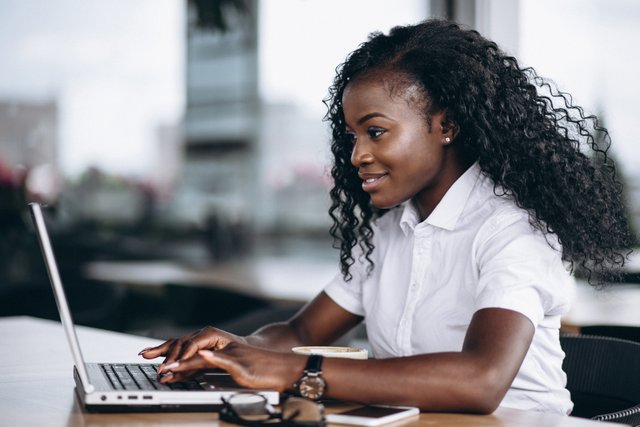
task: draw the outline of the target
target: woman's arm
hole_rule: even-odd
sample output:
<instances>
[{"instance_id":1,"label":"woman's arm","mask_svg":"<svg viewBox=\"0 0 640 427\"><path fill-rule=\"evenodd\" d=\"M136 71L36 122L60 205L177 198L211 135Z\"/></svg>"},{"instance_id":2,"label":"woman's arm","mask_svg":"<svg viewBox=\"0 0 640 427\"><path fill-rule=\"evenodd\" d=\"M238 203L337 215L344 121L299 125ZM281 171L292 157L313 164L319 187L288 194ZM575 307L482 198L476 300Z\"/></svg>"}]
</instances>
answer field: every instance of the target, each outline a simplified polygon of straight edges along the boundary
<instances>
[{"instance_id":1,"label":"woman's arm","mask_svg":"<svg viewBox=\"0 0 640 427\"><path fill-rule=\"evenodd\" d=\"M489 413L497 408L514 379L529 348L534 332L533 324L521 313L497 308L488 308L475 312L460 352L436 353L397 358L361 361L357 360L325 358L322 368L327 385L326 397L357 402L418 406L421 410ZM177 374L204 368L217 367L227 370L237 382L245 386L260 388L267 387L282 391L289 390L301 376L307 358L303 356L254 348L236 342L219 351L201 351L194 358L166 366L166 370ZM302 318L309 323L313 318Z\"/></svg>"},{"instance_id":2,"label":"woman's arm","mask_svg":"<svg viewBox=\"0 0 640 427\"><path fill-rule=\"evenodd\" d=\"M169 340L159 346L145 349L139 353L145 358L150 359L165 356L164 365L180 360L188 359L196 355L199 350L219 350L234 342L242 343L277 351L290 352L292 347L303 345L315 345L330 344L362 321L362 317L353 314L343 309L322 291L316 298L306 305L289 321L275 323L262 327L247 337L241 337L213 327L206 327L190 335Z\"/></svg>"},{"instance_id":3,"label":"woman's arm","mask_svg":"<svg viewBox=\"0 0 640 427\"><path fill-rule=\"evenodd\" d=\"M424 410L489 413L497 408L513 381L529 348L535 328L528 318L517 312L496 308L481 309L474 314L465 338L462 351L419 355L410 357L371 361L367 366L336 359L326 359L323 365L330 395L332 398L361 400L365 402L417 406Z\"/></svg>"},{"instance_id":4,"label":"woman's arm","mask_svg":"<svg viewBox=\"0 0 640 427\"><path fill-rule=\"evenodd\" d=\"M294 316L286 322L275 323L266 326L246 337L246 343L251 345L288 352L293 347L303 345L326 345L331 344L362 321L362 317L353 314L345 310L337 304L325 293L321 292L317 297L304 307Z\"/></svg>"}]
</instances>

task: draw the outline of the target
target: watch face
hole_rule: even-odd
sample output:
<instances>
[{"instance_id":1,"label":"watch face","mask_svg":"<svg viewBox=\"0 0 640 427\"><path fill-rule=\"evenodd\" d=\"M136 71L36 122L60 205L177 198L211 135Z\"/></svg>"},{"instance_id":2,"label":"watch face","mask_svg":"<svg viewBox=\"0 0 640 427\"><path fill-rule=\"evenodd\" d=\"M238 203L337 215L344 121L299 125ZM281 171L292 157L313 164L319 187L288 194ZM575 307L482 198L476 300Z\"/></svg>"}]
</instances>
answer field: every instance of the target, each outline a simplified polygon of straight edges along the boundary
<instances>
[{"instance_id":1,"label":"watch face","mask_svg":"<svg viewBox=\"0 0 640 427\"><path fill-rule=\"evenodd\" d=\"M314 400L319 399L324 393L325 388L326 384L323 378L319 376L305 376L300 380L299 387L299 392L301 396Z\"/></svg>"}]
</instances>

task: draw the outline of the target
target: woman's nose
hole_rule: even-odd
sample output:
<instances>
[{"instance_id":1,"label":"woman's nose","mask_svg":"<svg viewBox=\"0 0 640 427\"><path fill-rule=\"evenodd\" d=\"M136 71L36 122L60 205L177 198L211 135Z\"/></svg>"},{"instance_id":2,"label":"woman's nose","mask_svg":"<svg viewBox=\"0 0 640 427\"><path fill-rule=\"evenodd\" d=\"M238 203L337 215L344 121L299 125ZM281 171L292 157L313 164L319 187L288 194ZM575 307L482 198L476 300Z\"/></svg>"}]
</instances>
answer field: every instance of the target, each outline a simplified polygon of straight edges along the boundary
<instances>
[{"instance_id":1,"label":"woman's nose","mask_svg":"<svg viewBox=\"0 0 640 427\"><path fill-rule=\"evenodd\" d=\"M354 146L351 157L351 161L352 165L356 167L360 167L361 165L371 163L373 160L373 156L368 148L366 143L359 141L357 141Z\"/></svg>"}]
</instances>

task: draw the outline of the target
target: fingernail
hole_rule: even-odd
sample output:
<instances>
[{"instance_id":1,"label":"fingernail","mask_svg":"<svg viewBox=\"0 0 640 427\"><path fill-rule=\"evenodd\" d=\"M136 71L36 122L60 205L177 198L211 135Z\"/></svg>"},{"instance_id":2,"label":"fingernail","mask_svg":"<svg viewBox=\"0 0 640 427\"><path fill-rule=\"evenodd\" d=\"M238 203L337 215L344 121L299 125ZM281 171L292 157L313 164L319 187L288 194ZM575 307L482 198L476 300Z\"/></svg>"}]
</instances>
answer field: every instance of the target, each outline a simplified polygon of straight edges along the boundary
<instances>
[{"instance_id":1,"label":"fingernail","mask_svg":"<svg viewBox=\"0 0 640 427\"><path fill-rule=\"evenodd\" d=\"M167 382L173 378L173 374L165 374L160 380L161 383L163 383Z\"/></svg>"},{"instance_id":2,"label":"fingernail","mask_svg":"<svg viewBox=\"0 0 640 427\"><path fill-rule=\"evenodd\" d=\"M163 370L169 371L170 370L177 368L180 364L177 360L176 362L174 362L164 366Z\"/></svg>"},{"instance_id":3,"label":"fingernail","mask_svg":"<svg viewBox=\"0 0 640 427\"><path fill-rule=\"evenodd\" d=\"M148 348L145 348L138 353L138 355L141 355L150 350L151 350L151 347L146 347Z\"/></svg>"}]
</instances>

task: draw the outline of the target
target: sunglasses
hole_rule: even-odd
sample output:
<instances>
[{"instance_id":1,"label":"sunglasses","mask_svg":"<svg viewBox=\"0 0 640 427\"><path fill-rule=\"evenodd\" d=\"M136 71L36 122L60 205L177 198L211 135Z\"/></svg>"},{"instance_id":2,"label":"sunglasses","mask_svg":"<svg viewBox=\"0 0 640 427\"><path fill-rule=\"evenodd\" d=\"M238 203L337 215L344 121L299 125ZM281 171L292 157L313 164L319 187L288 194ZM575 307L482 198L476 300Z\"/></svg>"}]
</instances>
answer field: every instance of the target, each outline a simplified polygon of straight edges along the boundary
<instances>
[{"instance_id":1,"label":"sunglasses","mask_svg":"<svg viewBox=\"0 0 640 427\"><path fill-rule=\"evenodd\" d=\"M309 399L297 397L287 397L280 406L282 410L278 411L261 395L253 393L237 393L226 399L222 399L223 405L219 414L220 420L248 427L262 427L266 426L279 427L324 427L325 421L323 405Z\"/></svg>"}]
</instances>

